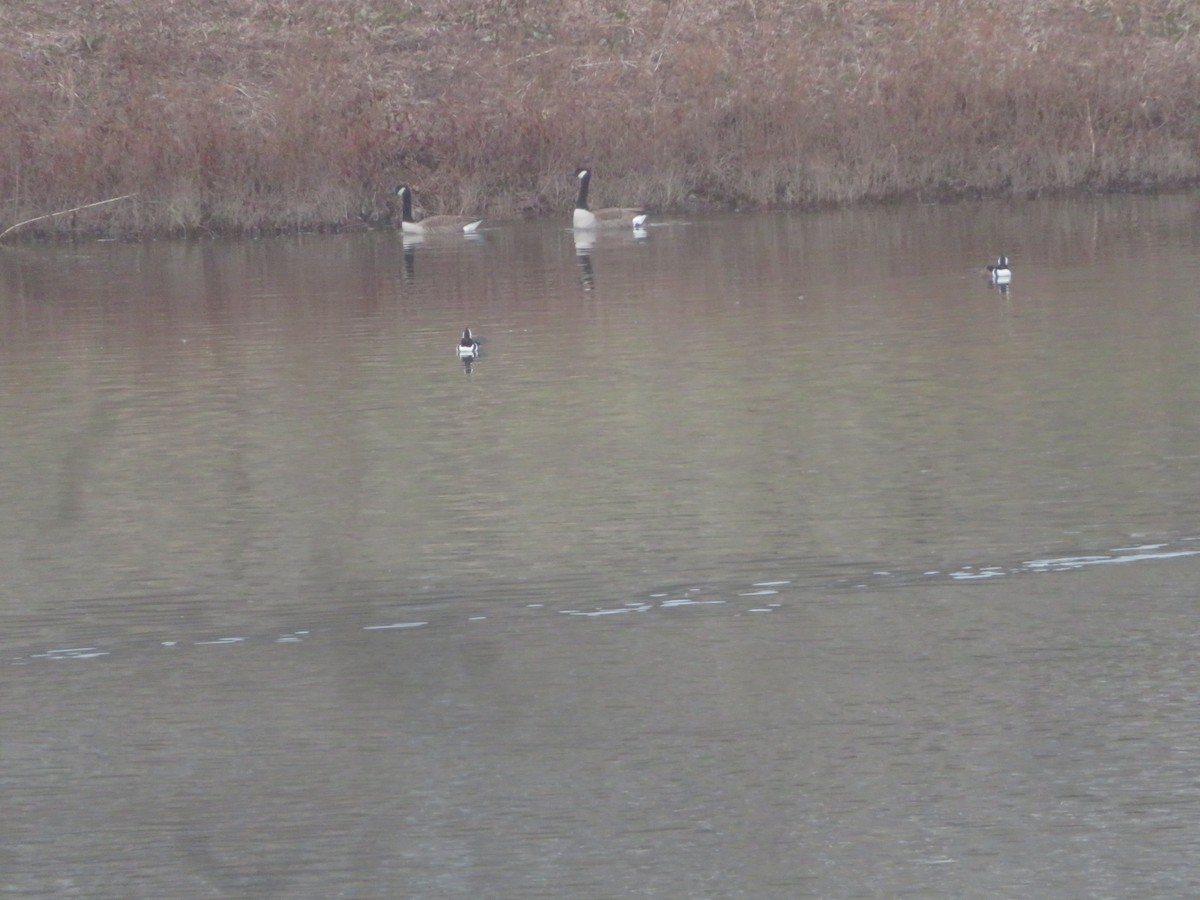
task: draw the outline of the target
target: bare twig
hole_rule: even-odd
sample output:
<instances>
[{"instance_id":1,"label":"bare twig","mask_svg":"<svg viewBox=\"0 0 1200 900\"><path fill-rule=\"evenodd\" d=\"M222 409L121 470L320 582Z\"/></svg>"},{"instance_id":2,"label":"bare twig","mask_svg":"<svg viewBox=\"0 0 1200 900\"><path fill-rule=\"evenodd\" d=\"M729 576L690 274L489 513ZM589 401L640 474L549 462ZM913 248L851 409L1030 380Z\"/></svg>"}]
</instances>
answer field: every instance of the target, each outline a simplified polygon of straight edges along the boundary
<instances>
[{"instance_id":1,"label":"bare twig","mask_svg":"<svg viewBox=\"0 0 1200 900\"><path fill-rule=\"evenodd\" d=\"M502 64L501 68L507 68L553 52L558 48L552 47L551 48L529 54Z\"/></svg>"},{"instance_id":2,"label":"bare twig","mask_svg":"<svg viewBox=\"0 0 1200 900\"><path fill-rule=\"evenodd\" d=\"M130 194L82 205L74 208L44 215L25 220L12 225L0 233L1 242L8 234L25 225L90 208L135 197L136 193Z\"/></svg>"},{"instance_id":3,"label":"bare twig","mask_svg":"<svg viewBox=\"0 0 1200 900\"><path fill-rule=\"evenodd\" d=\"M1093 125L1093 118L1089 99L1085 97L1085 107L1086 119L1091 150L1091 161L1094 166L1096 157L1096 140Z\"/></svg>"}]
</instances>

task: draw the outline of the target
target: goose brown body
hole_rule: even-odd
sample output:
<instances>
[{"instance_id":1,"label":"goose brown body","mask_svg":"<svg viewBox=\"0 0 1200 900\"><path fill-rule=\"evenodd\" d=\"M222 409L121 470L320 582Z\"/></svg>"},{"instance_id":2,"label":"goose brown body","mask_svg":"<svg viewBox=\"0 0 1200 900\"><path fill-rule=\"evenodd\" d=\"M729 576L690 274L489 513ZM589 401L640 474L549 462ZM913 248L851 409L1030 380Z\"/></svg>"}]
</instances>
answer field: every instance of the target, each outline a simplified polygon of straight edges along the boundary
<instances>
[{"instance_id":1,"label":"goose brown body","mask_svg":"<svg viewBox=\"0 0 1200 900\"><path fill-rule=\"evenodd\" d=\"M588 208L588 196L591 174L588 168L577 170L576 175L579 180L579 190L573 216L573 226L577 229L610 228L621 227L640 227L646 222L647 216L642 208L603 208L595 211Z\"/></svg>"},{"instance_id":2,"label":"goose brown body","mask_svg":"<svg viewBox=\"0 0 1200 900\"><path fill-rule=\"evenodd\" d=\"M475 232L483 221L482 217L472 216L438 215L424 218L418 222L413 220L412 211L412 189L406 185L400 185L395 193L401 198L402 212L401 229L403 233L415 234L446 233L458 232L467 234Z\"/></svg>"}]
</instances>

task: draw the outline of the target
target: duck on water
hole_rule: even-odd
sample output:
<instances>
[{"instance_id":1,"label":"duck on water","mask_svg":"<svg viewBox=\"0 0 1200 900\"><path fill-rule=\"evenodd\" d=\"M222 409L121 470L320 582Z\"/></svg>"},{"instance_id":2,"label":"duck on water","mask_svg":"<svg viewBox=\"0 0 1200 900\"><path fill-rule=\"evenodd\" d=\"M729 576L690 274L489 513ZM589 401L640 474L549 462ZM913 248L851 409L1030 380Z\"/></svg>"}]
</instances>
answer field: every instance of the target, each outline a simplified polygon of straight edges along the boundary
<instances>
[{"instance_id":1,"label":"duck on water","mask_svg":"<svg viewBox=\"0 0 1200 900\"><path fill-rule=\"evenodd\" d=\"M1009 257L1001 255L996 262L987 266L992 284L1000 286L1007 285L1011 282L1012 274L1008 258Z\"/></svg>"},{"instance_id":2,"label":"duck on water","mask_svg":"<svg viewBox=\"0 0 1200 900\"><path fill-rule=\"evenodd\" d=\"M466 327L457 346L457 351L459 359L465 359L469 360L478 358L479 352L479 340L472 334L471 329Z\"/></svg>"}]
</instances>

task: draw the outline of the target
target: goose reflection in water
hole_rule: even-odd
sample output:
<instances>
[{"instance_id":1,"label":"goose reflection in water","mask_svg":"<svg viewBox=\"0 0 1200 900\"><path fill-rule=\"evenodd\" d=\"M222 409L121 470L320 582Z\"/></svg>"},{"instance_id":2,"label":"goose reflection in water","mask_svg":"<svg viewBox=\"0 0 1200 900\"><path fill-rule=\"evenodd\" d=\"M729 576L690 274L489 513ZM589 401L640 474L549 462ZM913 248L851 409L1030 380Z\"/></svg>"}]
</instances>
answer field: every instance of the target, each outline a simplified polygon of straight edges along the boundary
<instances>
[{"instance_id":1,"label":"goose reflection in water","mask_svg":"<svg viewBox=\"0 0 1200 900\"><path fill-rule=\"evenodd\" d=\"M628 241L628 237L623 233L619 236L610 233L601 238L595 230L585 229L575 229L573 235L576 257L580 267L580 284L586 293L595 289L595 273L593 264L592 253L598 242L613 243ZM636 227L631 230L634 241L645 241L649 234L644 227Z\"/></svg>"},{"instance_id":2,"label":"goose reflection in water","mask_svg":"<svg viewBox=\"0 0 1200 900\"><path fill-rule=\"evenodd\" d=\"M465 245L481 246L486 243L485 235L478 232L466 233L460 236L455 232L415 233L403 232L401 236L405 277L411 280L416 275L416 256L418 249L425 246L440 247L449 247Z\"/></svg>"},{"instance_id":3,"label":"goose reflection in water","mask_svg":"<svg viewBox=\"0 0 1200 900\"><path fill-rule=\"evenodd\" d=\"M576 256L581 271L580 282L584 291L592 291L594 287L594 272L592 258L592 251L595 245L595 232L583 231L575 231L573 234Z\"/></svg>"},{"instance_id":4,"label":"goose reflection in water","mask_svg":"<svg viewBox=\"0 0 1200 900\"><path fill-rule=\"evenodd\" d=\"M404 274L406 279L411 281L416 275L415 265L416 261L416 250L418 245L422 242L423 238L409 235L405 235L402 242L403 248L403 260Z\"/></svg>"}]
</instances>

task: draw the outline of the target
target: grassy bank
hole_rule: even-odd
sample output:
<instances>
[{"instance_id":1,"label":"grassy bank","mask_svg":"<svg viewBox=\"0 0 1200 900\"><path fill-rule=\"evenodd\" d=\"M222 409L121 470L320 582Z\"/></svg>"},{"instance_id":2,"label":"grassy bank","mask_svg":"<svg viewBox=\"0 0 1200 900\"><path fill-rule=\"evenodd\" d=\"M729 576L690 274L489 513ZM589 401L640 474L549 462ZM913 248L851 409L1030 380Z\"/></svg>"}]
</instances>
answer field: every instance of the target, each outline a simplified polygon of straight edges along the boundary
<instances>
[{"instance_id":1,"label":"grassy bank","mask_svg":"<svg viewBox=\"0 0 1200 900\"><path fill-rule=\"evenodd\" d=\"M96 0L8 0L0 15L0 230L13 222L119 195L137 197L25 226L21 234L70 230L130 233L248 232L387 224L394 184L418 184L426 213L480 211L497 218L542 214L566 217L576 185L570 172L584 160L598 170L593 199L670 210L696 203L760 207L850 203L869 200L1166 187L1200 181L1200 4L1184 0L564 0Z\"/></svg>"}]
</instances>

